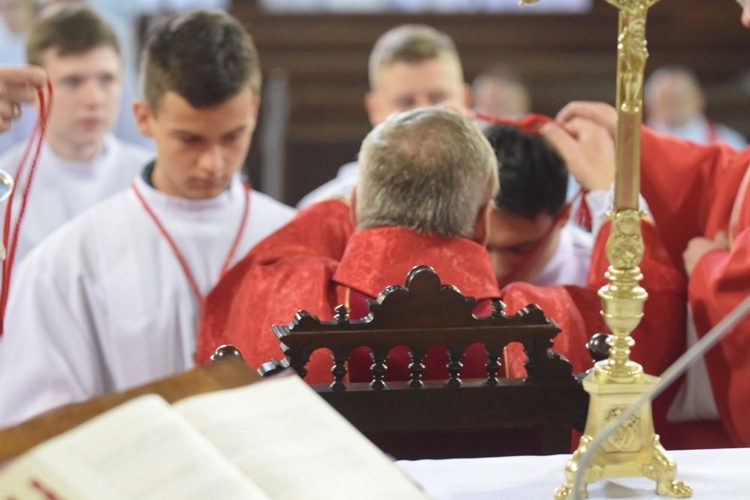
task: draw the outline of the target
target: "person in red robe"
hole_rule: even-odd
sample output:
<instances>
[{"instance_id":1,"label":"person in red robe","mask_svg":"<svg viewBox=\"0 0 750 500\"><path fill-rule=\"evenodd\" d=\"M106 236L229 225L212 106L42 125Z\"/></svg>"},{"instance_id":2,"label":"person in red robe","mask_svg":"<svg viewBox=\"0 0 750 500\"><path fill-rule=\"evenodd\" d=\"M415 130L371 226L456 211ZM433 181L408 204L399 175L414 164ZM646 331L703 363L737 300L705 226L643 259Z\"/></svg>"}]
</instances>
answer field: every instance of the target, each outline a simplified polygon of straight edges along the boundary
<instances>
[{"instance_id":1,"label":"person in red robe","mask_svg":"<svg viewBox=\"0 0 750 500\"><path fill-rule=\"evenodd\" d=\"M724 144L705 146L661 135L642 127L642 192L650 207L659 235L672 259L688 278L688 303L692 318L687 329L702 337L750 294L750 168L750 147L739 152ZM683 422L682 445L695 447L750 446L750 355L750 319L745 319L705 356L705 368L691 369L684 384L686 411L674 415ZM615 108L603 103L575 102L566 106L557 118L576 137L572 139L551 126L546 136L563 149L568 142L577 142L576 148L590 141L591 135L584 124L586 119L600 126L614 138L617 121ZM750 29L750 4L743 8L742 23ZM585 153L593 157L598 154L594 146Z\"/></svg>"},{"instance_id":2,"label":"person in red robe","mask_svg":"<svg viewBox=\"0 0 750 500\"><path fill-rule=\"evenodd\" d=\"M464 295L478 298L477 314L490 314L488 299L502 297L509 315L535 302L563 329L555 340L555 349L569 360L577 373L592 367L592 360L584 345L593 333L605 330L596 291L604 282L603 274L608 264L601 250L593 261L590 287L562 286L540 288L519 281L499 290L486 248L487 212L496 189L497 175L494 152L474 124L449 112L431 107L396 115L372 131L359 153L362 172L351 207L336 200L315 204L300 212L294 220L255 247L210 293L204 305L196 356L197 363L205 363L219 345L230 343L238 347L249 364L256 366L284 355L270 325L288 323L301 308L325 321L331 319L338 304L349 303L353 320L367 315L366 299L376 297L387 285L402 284L409 269L423 263L435 268L443 283L456 286ZM655 311L637 328L633 358L653 373L661 371L683 351L682 337L673 335L650 335L649 331L675 331L675 326L684 329L684 285L651 227L644 223L647 251L642 268L654 281L646 307ZM321 351L308 362L308 383L330 382L331 358ZM509 376L523 376L525 356L520 350L510 349L505 360ZM466 353L464 378L484 373L484 353ZM432 356L427 358L425 378L440 378L445 365ZM390 359L389 374L405 369L408 362ZM600 251L607 239L605 229L597 242ZM351 377L357 377L355 363L350 363ZM460 221L452 230L449 221Z\"/></svg>"},{"instance_id":3,"label":"person in red robe","mask_svg":"<svg viewBox=\"0 0 750 500\"><path fill-rule=\"evenodd\" d=\"M362 172L351 210L355 214L356 228L353 232L349 207L336 200L312 206L299 214L298 218L264 242L225 278L225 282L210 295L205 305L204 324L200 331L197 362L201 362L221 343L235 343L249 363L256 366L280 355L279 342L270 331L270 325L289 322L299 308L323 318L330 318L336 304L347 304L351 310L350 317L356 319L367 315L366 299L376 297L386 286L402 283L411 268L422 263L432 266L444 282L458 287L463 293L479 300L477 314L490 314L489 298L499 298L499 290L485 246L491 201L498 188L496 161L493 150L476 125L451 111L435 108L426 108L395 116L375 128L363 143L360 159ZM324 352L319 352L308 365L307 381L318 382L330 378L330 362ZM439 369L440 362L434 358L426 364L428 372ZM402 363L391 361L388 375L393 376ZM358 362L350 362L352 380L356 379ZM227 293L245 298L226 302ZM467 369L479 364L467 362Z\"/></svg>"}]
</instances>

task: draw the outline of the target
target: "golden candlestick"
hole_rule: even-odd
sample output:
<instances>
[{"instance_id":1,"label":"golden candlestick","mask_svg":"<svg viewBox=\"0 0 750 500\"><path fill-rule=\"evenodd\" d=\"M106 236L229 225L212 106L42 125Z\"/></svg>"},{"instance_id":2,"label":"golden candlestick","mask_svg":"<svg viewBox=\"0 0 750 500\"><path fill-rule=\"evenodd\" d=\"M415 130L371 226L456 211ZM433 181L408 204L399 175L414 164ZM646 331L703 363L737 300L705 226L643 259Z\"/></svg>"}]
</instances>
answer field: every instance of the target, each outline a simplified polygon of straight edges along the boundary
<instances>
[{"instance_id":1,"label":"golden candlestick","mask_svg":"<svg viewBox=\"0 0 750 500\"><path fill-rule=\"evenodd\" d=\"M653 420L650 404L645 405L629 418L595 453L590 462L586 463L583 458L599 432L658 382L658 378L644 373L641 366L630 359L630 349L634 343L630 334L640 322L648 293L639 285L642 275L638 266L645 254L640 224L644 214L637 208L640 185L640 139L644 70L648 54L645 32L648 9L660 0L605 0L619 10L619 22L617 78L617 113L615 194L613 211L608 214L612 222L611 233L607 243L606 252L610 265L605 275L609 283L598 291L602 301L602 316L613 334L608 340L610 351L608 359L598 362L583 382L584 388L591 395L586 427L577 449L566 465L566 483L555 492L555 499L567 499L575 496L586 497L586 485L602 478L621 477L645 477L656 481L658 495L687 498L692 495L692 488L676 480L676 464L667 454L654 431ZM579 472L582 476L578 495L574 495L574 479ZM520 4L533 4L539 0L520 0Z\"/></svg>"}]
</instances>

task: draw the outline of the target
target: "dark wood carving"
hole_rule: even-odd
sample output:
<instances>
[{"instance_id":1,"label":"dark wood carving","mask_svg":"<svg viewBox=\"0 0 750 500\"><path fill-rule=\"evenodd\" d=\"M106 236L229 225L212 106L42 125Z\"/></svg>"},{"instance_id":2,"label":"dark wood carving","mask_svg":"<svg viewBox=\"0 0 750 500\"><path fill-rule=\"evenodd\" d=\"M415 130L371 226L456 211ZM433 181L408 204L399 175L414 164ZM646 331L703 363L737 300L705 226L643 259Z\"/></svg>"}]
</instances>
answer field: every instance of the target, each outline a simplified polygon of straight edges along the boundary
<instances>
[{"instance_id":1,"label":"dark wood carving","mask_svg":"<svg viewBox=\"0 0 750 500\"><path fill-rule=\"evenodd\" d=\"M454 286L442 284L434 270L427 266L417 266L408 274L405 286L389 286L370 305L370 315L360 320L349 320L347 308L338 306L334 321L322 321L304 311L299 311L291 323L272 327L282 344L287 363L303 377L307 374L305 366L314 350L325 348L332 352L334 381L330 386L314 386L322 396L385 451L400 459L495 455L518 453L569 453L571 430L586 412L586 394L573 376L571 365L552 350L553 340L561 329L534 304L513 315L505 315L502 302L495 301L491 317L474 317L475 299L463 296ZM369 383L347 383L345 359L359 346L368 346L372 352L371 379ZM469 345L483 343L487 354L485 379L461 380L462 356ZM527 354L527 377L523 379L504 379L503 349L514 341L522 344ZM425 353L434 345L445 345L448 352L448 379L439 381L423 380ZM382 380L388 365L388 354L395 346L410 347L409 380L386 383ZM469 434L478 432L492 438L479 439L473 445ZM425 448L425 435L440 437Z\"/></svg>"}]
</instances>

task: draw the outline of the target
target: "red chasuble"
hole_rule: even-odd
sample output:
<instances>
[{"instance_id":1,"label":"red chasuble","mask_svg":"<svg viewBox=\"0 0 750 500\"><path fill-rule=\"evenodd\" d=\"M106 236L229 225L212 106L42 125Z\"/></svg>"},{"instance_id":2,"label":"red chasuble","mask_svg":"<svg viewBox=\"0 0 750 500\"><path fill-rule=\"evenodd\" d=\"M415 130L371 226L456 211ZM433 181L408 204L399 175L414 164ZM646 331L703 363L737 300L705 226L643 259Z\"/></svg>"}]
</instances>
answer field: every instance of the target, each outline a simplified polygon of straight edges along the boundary
<instances>
[{"instance_id":1,"label":"red chasuble","mask_svg":"<svg viewBox=\"0 0 750 500\"><path fill-rule=\"evenodd\" d=\"M642 137L643 193L649 204L662 237L674 261L682 266L682 254L689 240L698 236L714 238L718 231L729 231L730 251L715 250L705 255L697 264L689 280L688 297L698 335L703 336L750 293L750 203L747 174L750 161L750 148L738 152L725 145L702 146L657 134L644 127ZM724 430L735 445L750 446L750 360L750 320L746 320L706 355L706 362ZM707 427L693 432L711 432ZM725 444L718 440L717 445Z\"/></svg>"},{"instance_id":2,"label":"red chasuble","mask_svg":"<svg viewBox=\"0 0 750 500\"><path fill-rule=\"evenodd\" d=\"M443 283L455 285L463 294L479 299L478 315L490 313L485 299L499 297L499 293L489 258L484 248L469 240L422 235L402 228L377 228L354 233L348 207L335 200L310 206L299 214L296 219L255 247L241 263L228 273L208 296L200 329L196 359L197 363L205 363L218 344L231 343L239 347L248 362L254 366L283 355L270 325L289 323L299 309L304 309L324 320L331 319L334 307L345 302L349 290L353 318L365 315L357 301L377 296L387 285L402 284L408 271L415 265L428 264L435 268ZM599 314L599 300L595 292L602 283L606 263L600 258L592 273L596 282L591 288L571 287L538 288L524 283L515 283L504 289L503 297L511 314L531 303L539 303L547 315L555 320L563 330L555 340L555 349L571 361L576 372L588 369L592 363L584 345L592 334L605 329ZM671 314L651 315L636 334L636 338L651 325L665 326L669 321L684 321L684 289L680 277L671 269L665 251L648 251L642 267L650 278L661 284L650 288L651 298L646 307L665 310ZM644 364L650 373L659 373L682 349L682 335L645 336L636 348L634 358ZM330 381L330 357L322 352L311 360L307 380L312 383ZM523 376L525 355L520 349L510 348L507 354L507 366L512 376ZM483 374L484 356L469 353L464 361L467 377ZM434 365L425 376L443 378L442 366L433 355ZM390 376L406 369L405 357L402 363L393 359L389 364ZM350 365L353 378L363 377L356 362ZM678 328L665 328L667 332L685 331L683 322ZM660 303L660 286L664 293Z\"/></svg>"},{"instance_id":3,"label":"red chasuble","mask_svg":"<svg viewBox=\"0 0 750 500\"><path fill-rule=\"evenodd\" d=\"M489 257L484 247L467 239L426 235L395 227L374 228L355 232L346 240L347 229L336 228L336 221L349 220L348 208L339 202L333 201L315 205L300 213L296 219L260 244L210 292L205 304L196 357L198 363L205 362L216 347L223 343L232 343L238 347L249 364L256 366L274 357L283 357L278 340L272 333L270 325L288 323L301 308L325 321L331 319L335 305L346 303L348 293L352 296L376 297L387 285L402 284L409 270L416 265L425 264L434 267L443 283L455 285L463 294L480 300L499 297L499 292ZM330 382L330 358L325 351L318 351L308 364L308 383ZM395 370L401 363L396 359L389 363ZM438 365L439 360L424 363ZM335 229L331 234L325 235L328 229Z\"/></svg>"}]
</instances>

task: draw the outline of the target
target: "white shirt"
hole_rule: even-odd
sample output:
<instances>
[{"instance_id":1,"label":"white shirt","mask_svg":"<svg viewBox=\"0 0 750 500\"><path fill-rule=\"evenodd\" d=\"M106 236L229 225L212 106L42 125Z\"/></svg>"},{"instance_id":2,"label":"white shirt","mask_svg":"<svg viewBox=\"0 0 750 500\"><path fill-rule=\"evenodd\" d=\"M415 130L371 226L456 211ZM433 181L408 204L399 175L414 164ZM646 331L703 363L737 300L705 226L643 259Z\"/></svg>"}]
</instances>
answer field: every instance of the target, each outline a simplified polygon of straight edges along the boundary
<instances>
[{"instance_id":1,"label":"white shirt","mask_svg":"<svg viewBox=\"0 0 750 500\"><path fill-rule=\"evenodd\" d=\"M590 265L594 241L593 235L581 228L570 220L560 230L558 238L558 245L555 252L538 274L528 282L538 286L569 285L585 286Z\"/></svg>"},{"instance_id":2,"label":"white shirt","mask_svg":"<svg viewBox=\"0 0 750 500\"><path fill-rule=\"evenodd\" d=\"M170 246L139 201L131 188L97 205L57 231L29 254L14 273L3 336L0 340L0 427L13 424L55 407L150 382L193 367L200 304ZM206 295L219 279L220 271L238 232L246 201L245 190L237 178L228 190L213 199L197 200L178 198L153 190L139 176L135 183L184 256L202 294ZM295 211L258 192L251 191L249 214L233 264L261 240L291 219Z\"/></svg>"},{"instance_id":3,"label":"white shirt","mask_svg":"<svg viewBox=\"0 0 750 500\"><path fill-rule=\"evenodd\" d=\"M107 136L101 153L91 161L79 162L65 160L57 156L44 142L39 158L19 236L16 263L20 261L31 249L64 223L82 213L90 207L118 192L125 190L147 162L153 157L153 153L134 145L124 143L111 136ZM15 219L20 210L22 195L25 185L16 179L16 172L26 145L19 145L0 159L0 168L13 176L16 181L13 209L13 222L10 227L15 228ZM29 165L26 166L24 177L29 173ZM3 217L8 205L2 208Z\"/></svg>"}]
</instances>

